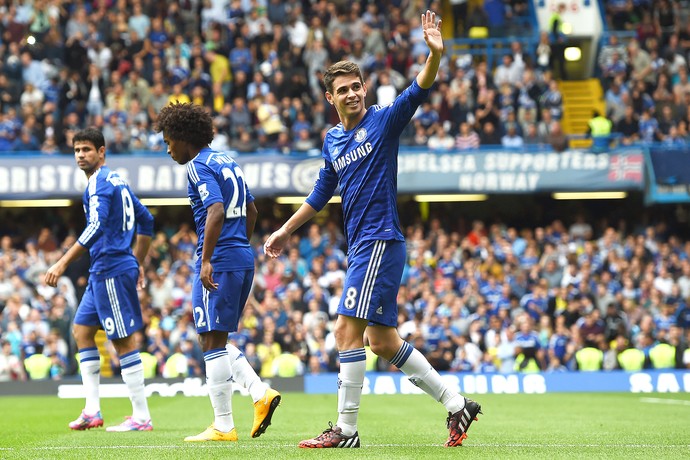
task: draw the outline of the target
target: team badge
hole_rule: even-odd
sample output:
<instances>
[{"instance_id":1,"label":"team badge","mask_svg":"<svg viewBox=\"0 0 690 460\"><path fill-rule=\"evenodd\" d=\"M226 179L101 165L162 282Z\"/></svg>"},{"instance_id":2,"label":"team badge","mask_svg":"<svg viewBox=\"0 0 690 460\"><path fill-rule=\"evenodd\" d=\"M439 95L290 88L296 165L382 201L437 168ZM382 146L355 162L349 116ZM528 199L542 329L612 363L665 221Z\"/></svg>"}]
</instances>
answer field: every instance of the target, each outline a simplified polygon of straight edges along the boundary
<instances>
[{"instance_id":1,"label":"team badge","mask_svg":"<svg viewBox=\"0 0 690 460\"><path fill-rule=\"evenodd\" d=\"M367 136L367 132L365 128L360 128L355 134L355 138L354 136L355 141L360 142L364 141L365 140Z\"/></svg>"}]
</instances>

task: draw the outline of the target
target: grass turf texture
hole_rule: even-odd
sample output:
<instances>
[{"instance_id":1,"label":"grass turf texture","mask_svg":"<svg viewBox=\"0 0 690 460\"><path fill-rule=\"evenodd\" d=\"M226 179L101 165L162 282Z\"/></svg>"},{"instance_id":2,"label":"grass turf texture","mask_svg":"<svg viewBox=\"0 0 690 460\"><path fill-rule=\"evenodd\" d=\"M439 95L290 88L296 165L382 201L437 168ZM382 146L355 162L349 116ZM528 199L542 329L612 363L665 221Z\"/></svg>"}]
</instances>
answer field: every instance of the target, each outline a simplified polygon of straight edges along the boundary
<instances>
[{"instance_id":1,"label":"grass turf texture","mask_svg":"<svg viewBox=\"0 0 690 460\"><path fill-rule=\"evenodd\" d=\"M200 432L213 421L209 398L151 397L149 402L154 422L154 432L108 433L102 428L73 433L66 425L79 415L83 400L61 400L54 397L0 397L0 458L23 459L135 459L245 458L258 459L331 458L420 459L424 458L519 459L621 458L632 459L690 458L690 394L610 394L476 395L485 412L472 426L463 447L449 449L441 447L447 436L444 409L424 395L363 395L359 424L362 445L361 449L297 449L297 442L318 434L337 418L335 395L283 394L283 401L266 433L258 439L251 439L252 406L250 398L234 395L233 414L240 438L239 443L184 443L183 438ZM103 399L102 408L106 426L119 423L131 410L127 399Z\"/></svg>"}]
</instances>

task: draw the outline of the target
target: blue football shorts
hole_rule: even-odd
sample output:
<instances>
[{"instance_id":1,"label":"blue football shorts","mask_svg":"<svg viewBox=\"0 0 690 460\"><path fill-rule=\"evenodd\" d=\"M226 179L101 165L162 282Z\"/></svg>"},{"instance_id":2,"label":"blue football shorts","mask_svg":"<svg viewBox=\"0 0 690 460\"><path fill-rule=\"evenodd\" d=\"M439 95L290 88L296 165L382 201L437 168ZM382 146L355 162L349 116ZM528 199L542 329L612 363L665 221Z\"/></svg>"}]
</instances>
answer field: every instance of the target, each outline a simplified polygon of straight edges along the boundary
<instances>
[{"instance_id":1,"label":"blue football shorts","mask_svg":"<svg viewBox=\"0 0 690 460\"><path fill-rule=\"evenodd\" d=\"M141 311L137 290L137 284L139 273L138 267L111 277L99 280L90 277L87 287L76 313L74 323L79 325L90 326L101 326L105 331L108 339L119 339L128 337L143 327Z\"/></svg>"},{"instance_id":2,"label":"blue football shorts","mask_svg":"<svg viewBox=\"0 0 690 460\"><path fill-rule=\"evenodd\" d=\"M254 269L223 272L213 272L213 281L219 285L215 291L208 291L202 284L199 273L195 273L192 290L192 302L194 319L197 332L202 333L214 331L236 332L240 318L250 292L253 280Z\"/></svg>"},{"instance_id":3,"label":"blue football shorts","mask_svg":"<svg viewBox=\"0 0 690 460\"><path fill-rule=\"evenodd\" d=\"M342 315L359 318L366 319L372 324L396 327L398 311L397 306L397 296L406 259L406 247L404 241L388 240L390 241L375 240L362 242L348 257L348 267L344 285L343 294L340 300L337 313Z\"/></svg>"}]
</instances>

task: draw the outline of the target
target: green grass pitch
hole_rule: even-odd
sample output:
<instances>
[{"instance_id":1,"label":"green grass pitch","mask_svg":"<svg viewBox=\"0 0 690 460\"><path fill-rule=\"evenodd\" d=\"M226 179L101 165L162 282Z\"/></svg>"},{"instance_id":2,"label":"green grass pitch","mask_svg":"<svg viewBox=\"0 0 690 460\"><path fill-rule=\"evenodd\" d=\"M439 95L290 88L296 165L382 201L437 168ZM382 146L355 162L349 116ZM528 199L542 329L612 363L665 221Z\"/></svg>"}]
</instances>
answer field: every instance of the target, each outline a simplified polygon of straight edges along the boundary
<instances>
[{"instance_id":1,"label":"green grass pitch","mask_svg":"<svg viewBox=\"0 0 690 460\"><path fill-rule=\"evenodd\" d=\"M363 397L359 423L362 449L303 450L296 447L298 441L318 435L336 415L336 395L308 395L286 393L267 433L257 439L250 438L252 406L250 398L234 395L233 414L240 438L239 443L214 443L190 444L182 442L185 436L200 432L213 421L209 398L151 397L149 401L154 423L154 431L143 433L107 433L103 428L71 433L66 424L79 414L83 400L61 400L54 397L0 397L0 459L204 459L208 458L275 459L313 458L424 459L460 458L475 459L570 459L574 458L675 459L690 458L690 394L631 394L607 393L524 395L477 395L475 399L482 404L484 414L472 426L463 447L448 449L442 447L446 434L444 409L425 395L368 395ZM104 399L101 404L106 426L118 423L131 409L127 399Z\"/></svg>"}]
</instances>

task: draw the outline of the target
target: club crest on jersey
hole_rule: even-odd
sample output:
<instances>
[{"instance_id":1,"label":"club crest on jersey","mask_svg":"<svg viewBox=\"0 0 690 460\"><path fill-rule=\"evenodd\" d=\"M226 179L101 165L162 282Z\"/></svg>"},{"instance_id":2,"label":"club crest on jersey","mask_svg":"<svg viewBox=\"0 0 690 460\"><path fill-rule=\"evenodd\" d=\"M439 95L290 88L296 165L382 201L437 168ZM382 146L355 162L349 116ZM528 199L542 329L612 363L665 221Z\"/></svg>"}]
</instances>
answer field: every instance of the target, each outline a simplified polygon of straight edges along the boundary
<instances>
[{"instance_id":1,"label":"club crest on jersey","mask_svg":"<svg viewBox=\"0 0 690 460\"><path fill-rule=\"evenodd\" d=\"M360 128L355 134L354 138L356 142L361 142L365 140L367 136L367 132L365 128Z\"/></svg>"}]
</instances>

